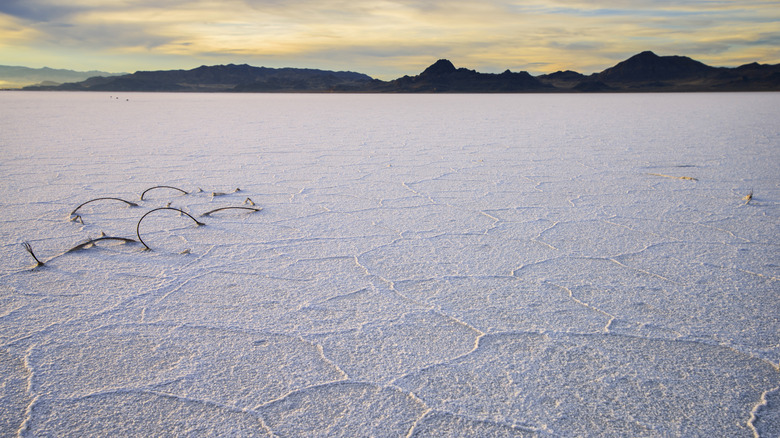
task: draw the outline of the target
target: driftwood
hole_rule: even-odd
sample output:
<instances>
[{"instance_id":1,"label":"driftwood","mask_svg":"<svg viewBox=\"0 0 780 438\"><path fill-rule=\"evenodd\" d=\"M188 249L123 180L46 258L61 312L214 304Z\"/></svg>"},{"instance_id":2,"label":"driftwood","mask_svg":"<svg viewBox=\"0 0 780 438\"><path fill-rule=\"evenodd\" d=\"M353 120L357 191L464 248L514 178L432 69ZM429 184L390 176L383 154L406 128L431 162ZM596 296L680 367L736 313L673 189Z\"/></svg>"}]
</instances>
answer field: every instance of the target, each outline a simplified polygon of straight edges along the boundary
<instances>
[{"instance_id":1,"label":"driftwood","mask_svg":"<svg viewBox=\"0 0 780 438\"><path fill-rule=\"evenodd\" d=\"M131 238L106 236L102 232L100 237L89 239L76 245L63 253L50 258L46 261L48 262L64 254L89 248L99 242L108 240L126 243L141 243L146 251L151 249L142 238L140 232L141 223L150 214L160 210L172 210L188 217L199 226L207 225L181 209L172 207L169 201L166 206L152 209L141 216L136 225L136 230L137 240ZM98 197L84 202L71 211L70 216L70 221L78 221L84 223L83 219L77 212L86 205L93 202L105 200L117 201L122 202L132 207L136 207L140 204L116 197ZM217 208L201 214L201 217L211 215L218 212L230 209L234 209L245 210L251 213L262 211L262 207L256 207L254 202L248 197L243 202L244 206L230 206ZM143 201L145 196L149 191L157 189L169 189L178 191L185 195L189 193L184 190L173 186L163 185L159 185L148 188L141 193L140 199ZM43 261L36 256L29 242L22 242L24 248L36 262L35 268L43 266L47 263ZM242 190L237 188L232 192L228 193L216 192L211 193L212 197L227 195L231 193L236 193ZM197 192L204 192L199 187ZM185 250L182 254L190 252Z\"/></svg>"},{"instance_id":2,"label":"driftwood","mask_svg":"<svg viewBox=\"0 0 780 438\"><path fill-rule=\"evenodd\" d=\"M186 195L188 192L176 187L164 185L159 185L161 186L155 186L147 189L142 192L140 199L143 200L146 193L150 191L155 189L164 188L176 190Z\"/></svg>"},{"instance_id":3,"label":"driftwood","mask_svg":"<svg viewBox=\"0 0 780 438\"><path fill-rule=\"evenodd\" d=\"M227 207L223 207L215 209L205 213L201 214L201 217L210 215L217 212L229 209L237 209L248 210L252 212L257 212L262 210L262 208L251 207L237 206L229 206Z\"/></svg>"},{"instance_id":4,"label":"driftwood","mask_svg":"<svg viewBox=\"0 0 780 438\"><path fill-rule=\"evenodd\" d=\"M65 253L76 251L87 248L91 245L95 244L97 242L107 240L111 240L120 241L124 243L136 243L137 241L133 239L120 237L100 236L102 237L87 240L87 241L77 245L67 251Z\"/></svg>"},{"instance_id":5,"label":"driftwood","mask_svg":"<svg viewBox=\"0 0 780 438\"><path fill-rule=\"evenodd\" d=\"M742 198L742 199L744 202L743 206L744 205L748 204L752 199L753 197L753 190L751 189L750 193Z\"/></svg>"},{"instance_id":6,"label":"driftwood","mask_svg":"<svg viewBox=\"0 0 780 438\"><path fill-rule=\"evenodd\" d=\"M232 193L236 193L241 191L240 188L236 188L233 192L212 192L211 195L213 197L224 196L228 195Z\"/></svg>"},{"instance_id":7,"label":"driftwood","mask_svg":"<svg viewBox=\"0 0 780 438\"><path fill-rule=\"evenodd\" d=\"M85 205L95 201L104 200L114 200L123 202L127 204L132 207L138 206L138 204L119 198L112 197L101 197L92 199L81 204L73 210L70 214L72 218L78 210Z\"/></svg>"},{"instance_id":8,"label":"driftwood","mask_svg":"<svg viewBox=\"0 0 780 438\"><path fill-rule=\"evenodd\" d=\"M140 225L144 218L145 218L150 214L160 210L173 210L185 215L191 219L199 226L205 225L205 223L200 222L188 213L180 209L171 207L160 207L152 210L143 215L139 220L137 224L137 233L138 239L144 246L146 250L152 250L142 239L140 233Z\"/></svg>"},{"instance_id":9,"label":"driftwood","mask_svg":"<svg viewBox=\"0 0 780 438\"><path fill-rule=\"evenodd\" d=\"M25 242L22 244L25 249L34 259L37 263L35 267L37 267L44 266L44 262L40 261L36 256L33 251L31 245L27 242Z\"/></svg>"},{"instance_id":10,"label":"driftwood","mask_svg":"<svg viewBox=\"0 0 780 438\"><path fill-rule=\"evenodd\" d=\"M657 173L650 173L649 175L657 176L662 177L675 179L686 180L694 181L698 181L696 178L687 176L674 176Z\"/></svg>"}]
</instances>

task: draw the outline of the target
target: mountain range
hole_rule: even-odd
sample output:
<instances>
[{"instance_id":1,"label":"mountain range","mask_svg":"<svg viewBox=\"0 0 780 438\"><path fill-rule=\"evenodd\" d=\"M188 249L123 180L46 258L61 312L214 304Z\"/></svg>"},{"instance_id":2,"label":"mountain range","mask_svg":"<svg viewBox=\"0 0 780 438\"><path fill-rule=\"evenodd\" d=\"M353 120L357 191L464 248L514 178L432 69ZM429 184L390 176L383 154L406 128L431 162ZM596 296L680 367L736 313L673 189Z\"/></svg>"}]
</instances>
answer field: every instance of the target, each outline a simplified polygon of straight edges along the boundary
<instances>
[{"instance_id":1,"label":"mountain range","mask_svg":"<svg viewBox=\"0 0 780 438\"><path fill-rule=\"evenodd\" d=\"M374 79L367 75L354 72L288 68L279 69L241 65L203 66L190 70L144 71L116 76L96 76L82 81L50 86L43 85L24 87L25 90L117 91L264 92L446 93L599 92L673 92L714 91L780 91L780 64L772 65L753 63L733 68L709 66L684 56L659 56L647 50L600 72L587 75L572 71L560 71L535 77L526 72L481 73L464 68L457 68L447 59L439 60L416 76L406 76L390 81Z\"/></svg>"},{"instance_id":2,"label":"mountain range","mask_svg":"<svg viewBox=\"0 0 780 438\"><path fill-rule=\"evenodd\" d=\"M20 66L10 66L0 65L0 88L19 88L33 84L53 86L69 82L83 81L91 77L100 76L108 76L123 75L127 73L112 73L100 71L79 71L60 69L54 69L46 67L42 68L32 68Z\"/></svg>"}]
</instances>

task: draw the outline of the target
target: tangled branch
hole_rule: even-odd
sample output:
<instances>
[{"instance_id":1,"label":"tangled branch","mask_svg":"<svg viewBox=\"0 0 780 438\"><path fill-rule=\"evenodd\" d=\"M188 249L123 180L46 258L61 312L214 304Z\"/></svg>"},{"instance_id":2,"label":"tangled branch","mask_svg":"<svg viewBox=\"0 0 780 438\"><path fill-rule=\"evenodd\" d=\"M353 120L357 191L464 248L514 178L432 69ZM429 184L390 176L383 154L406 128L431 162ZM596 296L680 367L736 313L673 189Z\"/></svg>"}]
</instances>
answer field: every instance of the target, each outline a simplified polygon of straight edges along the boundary
<instances>
[{"instance_id":1,"label":"tangled branch","mask_svg":"<svg viewBox=\"0 0 780 438\"><path fill-rule=\"evenodd\" d=\"M44 266L44 262L40 261L36 256L33 251L31 245L27 242L25 242L22 244L25 249L34 259L37 263L35 267L37 267Z\"/></svg>"},{"instance_id":2,"label":"tangled branch","mask_svg":"<svg viewBox=\"0 0 780 438\"><path fill-rule=\"evenodd\" d=\"M176 190L186 195L188 192L176 187L164 185L159 185L161 186L155 186L147 189L142 192L140 199L143 200L146 193L154 189L165 188Z\"/></svg>"},{"instance_id":3,"label":"tangled branch","mask_svg":"<svg viewBox=\"0 0 780 438\"><path fill-rule=\"evenodd\" d=\"M112 197L101 197L93 199L92 199L81 204L73 210L70 214L72 218L78 210L85 205L95 201L104 200L114 200L123 202L127 204L132 207L134 207L138 206L137 204L120 198Z\"/></svg>"},{"instance_id":4,"label":"tangled branch","mask_svg":"<svg viewBox=\"0 0 780 438\"><path fill-rule=\"evenodd\" d=\"M257 212L262 210L262 208L251 207L237 206L230 206L226 207L223 207L215 209L205 213L201 214L201 217L205 216L209 216L210 214L229 209L239 209L248 210L252 212Z\"/></svg>"},{"instance_id":5,"label":"tangled branch","mask_svg":"<svg viewBox=\"0 0 780 438\"><path fill-rule=\"evenodd\" d=\"M200 222L188 213L180 209L171 207L160 207L152 210L143 215L139 220L137 224L137 233L138 239L144 246L146 250L152 250L142 239L140 233L140 225L144 218L150 214L156 211L163 210L172 210L177 211L185 215L191 219L199 226L205 225L205 223Z\"/></svg>"},{"instance_id":6,"label":"tangled branch","mask_svg":"<svg viewBox=\"0 0 780 438\"><path fill-rule=\"evenodd\" d=\"M87 240L87 241L77 245L65 252L67 253L77 251L88 247L95 244L97 241L112 240L120 241L124 243L136 243L137 241L133 239L120 237L115 237L103 236L101 237Z\"/></svg>"}]
</instances>

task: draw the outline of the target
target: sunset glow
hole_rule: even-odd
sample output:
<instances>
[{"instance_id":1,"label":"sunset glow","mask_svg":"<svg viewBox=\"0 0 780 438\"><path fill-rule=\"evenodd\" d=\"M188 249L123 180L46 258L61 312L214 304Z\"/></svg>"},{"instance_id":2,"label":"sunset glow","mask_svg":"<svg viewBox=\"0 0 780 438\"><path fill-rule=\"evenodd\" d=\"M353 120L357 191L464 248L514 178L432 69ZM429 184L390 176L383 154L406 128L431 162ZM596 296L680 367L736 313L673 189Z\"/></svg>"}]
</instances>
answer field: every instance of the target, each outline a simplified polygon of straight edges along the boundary
<instances>
[{"instance_id":1,"label":"sunset glow","mask_svg":"<svg viewBox=\"0 0 780 438\"><path fill-rule=\"evenodd\" d=\"M595 2L568 0L521 2L504 0L464 1L373 0L365 2L296 0L283 2L278 0L165 0L161 1L137 0L113 1L95 0L11 0L0 3L0 64L85 70L124 71L189 68L205 64L245 63L270 67L301 67L359 71L384 80L417 73L438 58L447 58L457 65L485 72L528 71L535 75L568 68L586 74L602 70L641 51L651 50L661 55L685 55L713 66L737 66L746 62L780 63L780 10L776 1L643 1L615 0Z\"/></svg>"}]
</instances>

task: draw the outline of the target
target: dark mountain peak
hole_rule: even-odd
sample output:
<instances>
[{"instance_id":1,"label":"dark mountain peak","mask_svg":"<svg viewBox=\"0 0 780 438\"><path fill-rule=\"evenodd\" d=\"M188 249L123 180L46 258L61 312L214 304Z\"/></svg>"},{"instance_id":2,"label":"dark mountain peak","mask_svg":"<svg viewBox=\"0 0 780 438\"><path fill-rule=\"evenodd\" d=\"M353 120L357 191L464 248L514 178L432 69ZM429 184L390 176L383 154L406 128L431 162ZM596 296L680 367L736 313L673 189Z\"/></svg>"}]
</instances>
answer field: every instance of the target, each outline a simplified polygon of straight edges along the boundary
<instances>
[{"instance_id":1,"label":"dark mountain peak","mask_svg":"<svg viewBox=\"0 0 780 438\"><path fill-rule=\"evenodd\" d=\"M557 80L581 80L585 78L583 74L570 70L560 71L560 70L553 73L542 75L540 77Z\"/></svg>"},{"instance_id":2,"label":"dark mountain peak","mask_svg":"<svg viewBox=\"0 0 780 438\"><path fill-rule=\"evenodd\" d=\"M253 72L262 70L262 67L254 67L247 64L234 64L230 64L222 65L211 65L213 66L202 65L194 69L190 70L190 72L195 73L209 72L230 73L242 73Z\"/></svg>"},{"instance_id":3,"label":"dark mountain peak","mask_svg":"<svg viewBox=\"0 0 780 438\"><path fill-rule=\"evenodd\" d=\"M773 72L780 71L780 64L771 65L769 64L761 64L757 62L752 62L752 63L741 65L734 70L740 72L750 71L754 71Z\"/></svg>"},{"instance_id":4,"label":"dark mountain peak","mask_svg":"<svg viewBox=\"0 0 780 438\"><path fill-rule=\"evenodd\" d=\"M541 83L525 71L515 73L507 70L500 74L482 73L465 68L456 68L449 60L440 59L417 76L412 77L407 76L385 83L377 83L372 89L376 91L385 92L460 93L464 92L477 93L520 92L536 90L547 90L553 88Z\"/></svg>"},{"instance_id":5,"label":"dark mountain peak","mask_svg":"<svg viewBox=\"0 0 780 438\"><path fill-rule=\"evenodd\" d=\"M652 60L660 58L661 57L657 55L653 52L651 51L644 51L631 57L629 60Z\"/></svg>"},{"instance_id":6,"label":"dark mountain peak","mask_svg":"<svg viewBox=\"0 0 780 438\"><path fill-rule=\"evenodd\" d=\"M587 80L587 77L577 72L569 70L563 71L560 70L553 73L537 76L537 78L541 83L553 86L554 87L564 89L574 89L574 87Z\"/></svg>"},{"instance_id":7,"label":"dark mountain peak","mask_svg":"<svg viewBox=\"0 0 780 438\"><path fill-rule=\"evenodd\" d=\"M598 74L598 79L607 82L630 82L675 80L684 78L709 74L716 69L684 56L659 56L649 50L633 56Z\"/></svg>"},{"instance_id":8,"label":"dark mountain peak","mask_svg":"<svg viewBox=\"0 0 780 438\"><path fill-rule=\"evenodd\" d=\"M444 75L451 74L457 71L455 67L449 60L445 59L440 59L433 64L422 72L419 76L440 76Z\"/></svg>"},{"instance_id":9,"label":"dark mountain peak","mask_svg":"<svg viewBox=\"0 0 780 438\"><path fill-rule=\"evenodd\" d=\"M737 70L751 69L760 68L765 65L760 64L757 62L753 62L751 63L742 65L738 67L737 66Z\"/></svg>"}]
</instances>

